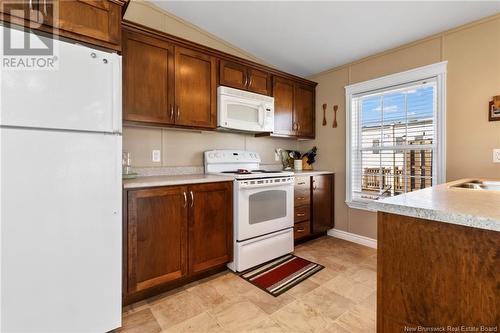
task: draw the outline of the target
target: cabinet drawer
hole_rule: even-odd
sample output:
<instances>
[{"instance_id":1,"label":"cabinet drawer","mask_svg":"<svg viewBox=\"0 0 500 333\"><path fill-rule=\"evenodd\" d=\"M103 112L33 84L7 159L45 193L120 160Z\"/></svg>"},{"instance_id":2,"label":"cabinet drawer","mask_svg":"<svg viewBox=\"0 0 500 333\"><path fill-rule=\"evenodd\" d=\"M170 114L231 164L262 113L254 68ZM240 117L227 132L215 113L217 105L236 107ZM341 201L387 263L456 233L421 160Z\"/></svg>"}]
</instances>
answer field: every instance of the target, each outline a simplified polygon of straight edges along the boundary
<instances>
[{"instance_id":1,"label":"cabinet drawer","mask_svg":"<svg viewBox=\"0 0 500 333\"><path fill-rule=\"evenodd\" d=\"M296 176L295 179L295 190L303 189L306 190L310 189L310 177L308 176Z\"/></svg>"},{"instance_id":2,"label":"cabinet drawer","mask_svg":"<svg viewBox=\"0 0 500 333\"><path fill-rule=\"evenodd\" d=\"M306 236L310 234L310 220L298 223L297 222L294 226L294 240L296 240Z\"/></svg>"},{"instance_id":3,"label":"cabinet drawer","mask_svg":"<svg viewBox=\"0 0 500 333\"><path fill-rule=\"evenodd\" d=\"M294 221L295 223L305 221L310 219L310 207L308 206L303 206L301 207L296 207L295 210L294 217L295 215Z\"/></svg>"},{"instance_id":4,"label":"cabinet drawer","mask_svg":"<svg viewBox=\"0 0 500 333\"><path fill-rule=\"evenodd\" d=\"M310 193L309 189L307 189L295 188L294 193L294 203L295 207L301 206L305 206L310 205Z\"/></svg>"}]
</instances>

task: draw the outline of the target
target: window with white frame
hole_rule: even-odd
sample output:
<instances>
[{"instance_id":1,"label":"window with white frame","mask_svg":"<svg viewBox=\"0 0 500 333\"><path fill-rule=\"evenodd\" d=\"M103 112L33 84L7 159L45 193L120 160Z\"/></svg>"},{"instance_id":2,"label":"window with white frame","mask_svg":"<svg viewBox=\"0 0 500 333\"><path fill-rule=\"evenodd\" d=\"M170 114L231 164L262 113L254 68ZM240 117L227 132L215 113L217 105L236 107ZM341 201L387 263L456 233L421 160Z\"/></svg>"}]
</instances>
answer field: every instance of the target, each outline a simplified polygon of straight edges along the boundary
<instances>
[{"instance_id":1,"label":"window with white frame","mask_svg":"<svg viewBox=\"0 0 500 333\"><path fill-rule=\"evenodd\" d=\"M346 163L347 170L346 201L349 206L355 208L367 208L370 201L426 188L445 181L445 109L446 61L400 73L352 85L346 87L347 130Z\"/></svg>"}]
</instances>

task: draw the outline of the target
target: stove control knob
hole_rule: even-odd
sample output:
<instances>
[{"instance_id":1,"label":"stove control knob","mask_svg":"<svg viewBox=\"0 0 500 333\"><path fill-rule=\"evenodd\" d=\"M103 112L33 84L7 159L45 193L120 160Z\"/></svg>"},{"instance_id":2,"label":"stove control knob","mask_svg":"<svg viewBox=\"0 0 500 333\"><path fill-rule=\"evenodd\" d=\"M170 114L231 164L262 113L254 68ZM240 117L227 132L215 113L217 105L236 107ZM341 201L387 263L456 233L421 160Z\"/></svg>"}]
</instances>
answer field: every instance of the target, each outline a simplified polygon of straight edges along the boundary
<instances>
[{"instance_id":1,"label":"stove control knob","mask_svg":"<svg viewBox=\"0 0 500 333\"><path fill-rule=\"evenodd\" d=\"M215 153L215 156L218 160L221 156L220 153Z\"/></svg>"}]
</instances>

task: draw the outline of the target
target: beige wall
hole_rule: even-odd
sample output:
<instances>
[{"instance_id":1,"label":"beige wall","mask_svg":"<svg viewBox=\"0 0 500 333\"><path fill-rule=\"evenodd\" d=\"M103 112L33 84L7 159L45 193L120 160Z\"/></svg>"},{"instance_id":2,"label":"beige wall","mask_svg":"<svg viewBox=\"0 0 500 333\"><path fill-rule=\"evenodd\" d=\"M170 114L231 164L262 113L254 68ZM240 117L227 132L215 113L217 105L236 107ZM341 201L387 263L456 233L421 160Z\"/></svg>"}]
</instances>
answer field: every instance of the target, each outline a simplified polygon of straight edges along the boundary
<instances>
[{"instance_id":1,"label":"beige wall","mask_svg":"<svg viewBox=\"0 0 500 333\"><path fill-rule=\"evenodd\" d=\"M270 164L280 164L274 160L274 150L277 148L296 149L297 141L272 138L256 138L250 135L203 131L205 132L168 129L125 127L123 131L123 150L131 153L133 166L137 167L172 166L201 166L203 162L202 152L211 149L245 149L257 151L263 159L263 163ZM172 15L146 2L140 1L131 1L126 13L125 19L145 25L155 29L199 43L243 58L262 63L262 61L245 52L183 20ZM161 149L162 159L160 163L152 162L152 149Z\"/></svg>"},{"instance_id":2,"label":"beige wall","mask_svg":"<svg viewBox=\"0 0 500 333\"><path fill-rule=\"evenodd\" d=\"M487 115L488 103L493 95L500 95L500 15L492 17L395 49L313 76L311 79L319 83L317 89L316 122L317 134L315 142L319 149L317 167L323 169L330 169L336 171L336 194L335 207L336 228L371 238L376 238L376 213L349 209L345 203L345 103L344 86L351 84L441 61L448 60L447 94L447 179L451 180L466 177L485 177L500 178L500 164L492 163L492 148L500 148L500 122L488 122ZM329 105L328 121L331 125L332 113L331 109L334 104L339 104L339 127L335 129L321 126L323 102ZM310 143L299 143L299 150L311 145Z\"/></svg>"}]
</instances>

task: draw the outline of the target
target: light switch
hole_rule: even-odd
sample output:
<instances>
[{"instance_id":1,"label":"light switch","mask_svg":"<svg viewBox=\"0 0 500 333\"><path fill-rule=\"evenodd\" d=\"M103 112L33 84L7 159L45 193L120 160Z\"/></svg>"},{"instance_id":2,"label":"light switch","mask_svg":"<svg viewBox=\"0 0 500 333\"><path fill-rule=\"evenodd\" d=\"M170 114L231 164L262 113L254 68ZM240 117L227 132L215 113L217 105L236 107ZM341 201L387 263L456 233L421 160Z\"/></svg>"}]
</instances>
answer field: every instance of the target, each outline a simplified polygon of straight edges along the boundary
<instances>
[{"instance_id":1,"label":"light switch","mask_svg":"<svg viewBox=\"0 0 500 333\"><path fill-rule=\"evenodd\" d=\"M500 149L494 149L493 152L493 163L500 163Z\"/></svg>"},{"instance_id":2,"label":"light switch","mask_svg":"<svg viewBox=\"0 0 500 333\"><path fill-rule=\"evenodd\" d=\"M161 162L161 151L159 150L152 150L152 162Z\"/></svg>"}]
</instances>

